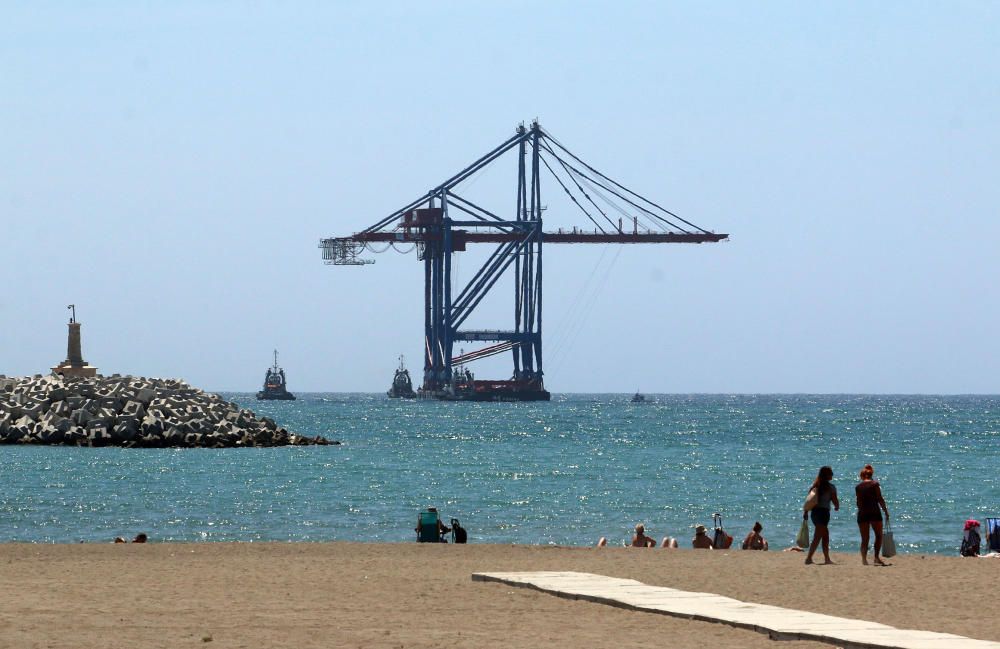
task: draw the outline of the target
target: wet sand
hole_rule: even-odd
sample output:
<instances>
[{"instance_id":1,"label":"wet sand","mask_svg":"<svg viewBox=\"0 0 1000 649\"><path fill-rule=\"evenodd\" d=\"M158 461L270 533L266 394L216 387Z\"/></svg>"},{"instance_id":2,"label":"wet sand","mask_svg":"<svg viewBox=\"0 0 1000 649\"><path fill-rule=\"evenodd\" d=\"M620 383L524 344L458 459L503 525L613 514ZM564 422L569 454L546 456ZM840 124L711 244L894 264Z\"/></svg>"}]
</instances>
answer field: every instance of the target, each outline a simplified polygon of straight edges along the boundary
<instances>
[{"instance_id":1,"label":"wet sand","mask_svg":"<svg viewBox=\"0 0 1000 649\"><path fill-rule=\"evenodd\" d=\"M800 553L606 548L566 548L538 546L322 543L186 543L64 545L0 544L0 648L268 647L429 647L501 647L513 649L555 645L568 649L641 646L815 648L831 645L802 642L776 643L753 631L564 599L530 590L470 581L476 571L570 570L637 579L649 584L716 593L746 600L880 622L898 627L930 630L1000 641L1000 617L989 615L989 585L1000 572L1000 560L908 555L892 558L892 567L863 567L857 555L834 554L835 566L805 566Z\"/></svg>"}]
</instances>

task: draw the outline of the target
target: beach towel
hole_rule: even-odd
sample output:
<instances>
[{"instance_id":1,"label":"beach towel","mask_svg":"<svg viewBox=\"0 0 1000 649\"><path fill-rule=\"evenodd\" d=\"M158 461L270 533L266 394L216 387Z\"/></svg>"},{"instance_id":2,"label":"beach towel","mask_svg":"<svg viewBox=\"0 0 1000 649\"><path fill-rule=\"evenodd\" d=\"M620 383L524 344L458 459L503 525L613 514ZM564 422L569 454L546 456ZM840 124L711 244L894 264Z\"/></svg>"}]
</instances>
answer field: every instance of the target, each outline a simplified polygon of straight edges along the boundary
<instances>
[{"instance_id":1,"label":"beach towel","mask_svg":"<svg viewBox=\"0 0 1000 649\"><path fill-rule=\"evenodd\" d=\"M892 557L896 555L896 546L894 540L894 536L888 521L886 521L886 528L883 534L881 553L883 557L888 558Z\"/></svg>"},{"instance_id":2,"label":"beach towel","mask_svg":"<svg viewBox=\"0 0 1000 649\"><path fill-rule=\"evenodd\" d=\"M809 525L807 520L803 519L800 529L796 538L796 545L801 548L805 548L809 546Z\"/></svg>"}]
</instances>

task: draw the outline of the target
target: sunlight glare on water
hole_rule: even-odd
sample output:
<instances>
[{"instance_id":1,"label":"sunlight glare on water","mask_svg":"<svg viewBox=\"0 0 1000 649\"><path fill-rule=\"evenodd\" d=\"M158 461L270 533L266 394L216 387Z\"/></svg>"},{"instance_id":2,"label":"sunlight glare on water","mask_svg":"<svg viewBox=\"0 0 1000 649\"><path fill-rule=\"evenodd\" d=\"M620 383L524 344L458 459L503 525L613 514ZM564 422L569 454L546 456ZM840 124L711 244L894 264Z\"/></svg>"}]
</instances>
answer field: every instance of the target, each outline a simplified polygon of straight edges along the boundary
<instances>
[{"instance_id":1,"label":"sunlight glare on water","mask_svg":"<svg viewBox=\"0 0 1000 649\"><path fill-rule=\"evenodd\" d=\"M687 546L694 524L711 525L713 512L721 512L726 529L739 539L759 519L774 548L790 546L801 519L801 503L819 465L832 465L843 505L830 524L834 550L854 551L857 543L853 489L860 466L871 461L888 500L900 551L956 553L963 520L1000 515L1000 487L994 477L1000 430L1000 398L959 396L650 396L645 404L631 404L624 395L556 395L550 403L453 403L389 400L378 394L304 394L295 402L256 402L247 394L224 395L298 433L341 440L343 446L208 450L34 447L0 446L0 541L56 542L103 541L144 531L154 540L410 541L418 510L431 504L469 529L470 542L589 545L602 536L619 545L639 521L653 537L676 536Z\"/></svg>"}]
</instances>

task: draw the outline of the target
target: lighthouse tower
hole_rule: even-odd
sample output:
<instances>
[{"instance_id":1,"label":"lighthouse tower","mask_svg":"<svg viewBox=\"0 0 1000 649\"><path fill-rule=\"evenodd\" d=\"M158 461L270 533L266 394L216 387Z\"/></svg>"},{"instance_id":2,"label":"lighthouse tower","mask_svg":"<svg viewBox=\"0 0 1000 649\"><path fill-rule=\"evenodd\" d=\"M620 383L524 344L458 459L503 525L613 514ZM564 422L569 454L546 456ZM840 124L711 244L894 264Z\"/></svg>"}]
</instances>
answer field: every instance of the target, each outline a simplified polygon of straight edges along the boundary
<instances>
[{"instance_id":1,"label":"lighthouse tower","mask_svg":"<svg viewBox=\"0 0 1000 649\"><path fill-rule=\"evenodd\" d=\"M53 373L68 377L96 377L98 368L88 365L83 359L81 341L81 323L77 322L75 316L75 304L67 307L72 313L68 326L67 358L60 364L51 368Z\"/></svg>"}]
</instances>

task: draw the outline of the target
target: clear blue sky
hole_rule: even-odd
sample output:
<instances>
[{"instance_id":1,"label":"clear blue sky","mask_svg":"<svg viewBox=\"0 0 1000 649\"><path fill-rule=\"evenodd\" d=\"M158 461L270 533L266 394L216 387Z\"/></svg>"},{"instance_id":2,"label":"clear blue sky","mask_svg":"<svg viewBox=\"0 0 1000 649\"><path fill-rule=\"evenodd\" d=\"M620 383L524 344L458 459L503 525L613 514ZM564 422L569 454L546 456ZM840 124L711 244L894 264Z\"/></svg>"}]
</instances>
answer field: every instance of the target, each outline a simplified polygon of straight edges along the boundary
<instances>
[{"instance_id":1,"label":"clear blue sky","mask_svg":"<svg viewBox=\"0 0 1000 649\"><path fill-rule=\"evenodd\" d=\"M293 390L384 391L400 352L418 369L422 343L421 270L414 257L385 253L365 268L324 267L316 247L319 238L359 231L424 192L533 118L595 166L705 228L732 234L729 243L695 246L546 248L546 383L554 392L999 392L1000 308L997 298L1000 122L1000 9L993 3L408 3L20 2L0 7L0 374L42 373L65 356L66 303L75 302L84 328L84 356L103 371L179 377L213 390L256 390L276 346ZM512 212L513 165L486 177L481 188L489 207ZM508 325L512 289L506 289L480 313L483 325ZM548 183L546 221L578 224ZM479 252L459 261L459 277L470 277ZM474 369L482 376L507 374L505 362Z\"/></svg>"}]
</instances>

